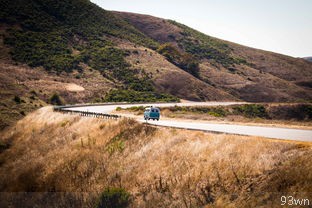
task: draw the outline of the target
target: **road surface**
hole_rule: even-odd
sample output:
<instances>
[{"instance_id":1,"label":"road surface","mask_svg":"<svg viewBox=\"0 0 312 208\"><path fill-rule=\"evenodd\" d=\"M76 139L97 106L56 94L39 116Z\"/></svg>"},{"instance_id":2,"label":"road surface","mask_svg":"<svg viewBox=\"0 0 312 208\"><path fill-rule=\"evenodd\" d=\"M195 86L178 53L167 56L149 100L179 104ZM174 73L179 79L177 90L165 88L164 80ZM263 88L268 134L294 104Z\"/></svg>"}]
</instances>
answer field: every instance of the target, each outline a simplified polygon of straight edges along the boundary
<instances>
[{"instance_id":1,"label":"road surface","mask_svg":"<svg viewBox=\"0 0 312 208\"><path fill-rule=\"evenodd\" d=\"M312 142L312 130L305 130L285 128L252 126L228 124L219 124L209 123L201 121L178 121L173 119L171 120L149 121L150 124L154 125L170 127L187 129L217 132L233 134L264 137L277 139L281 139ZM73 107L64 109L93 112L100 113L110 113L118 107L127 108L135 106L154 106L158 107L183 106L213 106L224 105L222 106L237 104L244 104L241 102L190 102L188 103L181 103L141 104L120 104L92 106L77 107ZM140 122L146 122L142 119L136 119Z\"/></svg>"}]
</instances>

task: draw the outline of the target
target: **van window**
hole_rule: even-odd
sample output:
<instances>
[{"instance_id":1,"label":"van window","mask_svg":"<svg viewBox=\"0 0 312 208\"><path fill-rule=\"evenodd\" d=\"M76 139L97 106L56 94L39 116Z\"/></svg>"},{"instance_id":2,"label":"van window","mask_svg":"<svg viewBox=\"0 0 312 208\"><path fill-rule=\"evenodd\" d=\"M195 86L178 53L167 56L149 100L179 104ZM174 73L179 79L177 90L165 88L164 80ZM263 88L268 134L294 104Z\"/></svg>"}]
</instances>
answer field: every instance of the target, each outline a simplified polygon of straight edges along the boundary
<instances>
[{"instance_id":1,"label":"van window","mask_svg":"<svg viewBox=\"0 0 312 208\"><path fill-rule=\"evenodd\" d=\"M154 109L150 110L153 112L154 112Z\"/></svg>"},{"instance_id":2,"label":"van window","mask_svg":"<svg viewBox=\"0 0 312 208\"><path fill-rule=\"evenodd\" d=\"M158 110L156 110L154 111L158 113Z\"/></svg>"}]
</instances>

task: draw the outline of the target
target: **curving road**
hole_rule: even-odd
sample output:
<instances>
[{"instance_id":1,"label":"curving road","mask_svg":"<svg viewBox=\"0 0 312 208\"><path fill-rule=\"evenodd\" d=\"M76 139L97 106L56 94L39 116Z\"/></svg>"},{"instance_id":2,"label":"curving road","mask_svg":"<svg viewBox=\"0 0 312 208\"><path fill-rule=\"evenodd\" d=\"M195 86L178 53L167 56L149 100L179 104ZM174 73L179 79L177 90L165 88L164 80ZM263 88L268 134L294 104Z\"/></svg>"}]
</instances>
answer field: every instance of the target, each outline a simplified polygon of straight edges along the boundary
<instances>
[{"instance_id":1,"label":"curving road","mask_svg":"<svg viewBox=\"0 0 312 208\"><path fill-rule=\"evenodd\" d=\"M252 126L225 124L216 124L199 121L178 121L173 119L171 120L149 121L150 124L154 125L170 127L188 129L215 132L243 135L264 137L278 139L282 139L300 141L312 142L312 130L305 130L297 129L283 128L256 126ZM147 106L168 107L177 105L178 106L217 106L224 105L222 106L237 104L243 104L243 102L189 102L187 103L169 103L141 104L119 104L103 105L93 106L73 107L64 109L72 110L85 111L100 113L110 113L118 107L126 108L136 106ZM136 119L140 122L146 122L142 119Z\"/></svg>"}]
</instances>

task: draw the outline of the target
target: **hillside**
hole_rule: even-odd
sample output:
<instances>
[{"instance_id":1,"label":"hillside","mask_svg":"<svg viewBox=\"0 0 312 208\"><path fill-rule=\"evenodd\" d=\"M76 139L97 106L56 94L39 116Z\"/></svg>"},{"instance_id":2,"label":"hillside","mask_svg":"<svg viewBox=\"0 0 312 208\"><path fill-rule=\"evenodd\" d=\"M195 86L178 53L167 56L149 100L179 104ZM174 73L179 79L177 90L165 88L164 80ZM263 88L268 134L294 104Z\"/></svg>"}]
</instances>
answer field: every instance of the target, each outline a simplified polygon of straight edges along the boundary
<instances>
[{"instance_id":1,"label":"hillside","mask_svg":"<svg viewBox=\"0 0 312 208\"><path fill-rule=\"evenodd\" d=\"M311 99L312 64L299 58L294 58L283 55L251 48L215 38L203 34L177 22L139 14L114 12L121 16L143 33L150 37L161 44L170 43L179 50L192 55L198 59L200 79L243 100L260 102L267 101L282 101L307 100Z\"/></svg>"},{"instance_id":2,"label":"hillside","mask_svg":"<svg viewBox=\"0 0 312 208\"><path fill-rule=\"evenodd\" d=\"M312 62L312 57L304 57L305 60Z\"/></svg>"},{"instance_id":3,"label":"hillside","mask_svg":"<svg viewBox=\"0 0 312 208\"><path fill-rule=\"evenodd\" d=\"M0 207L7 207L68 207L93 207L102 192L108 187L121 187L130 194L130 207L280 207L280 194L291 195L296 198L307 198L312 190L311 160L312 150L310 143L299 143L265 139L256 137L216 134L185 130L161 128L156 128L127 119L117 120L106 120L58 113L54 113L51 107L44 107L28 115L7 131L0 133L0 178ZM20 192L11 195L3 192Z\"/></svg>"},{"instance_id":4,"label":"hillside","mask_svg":"<svg viewBox=\"0 0 312 208\"><path fill-rule=\"evenodd\" d=\"M242 46L207 36L176 22L144 15L106 11L87 0L66 0L62 1L48 0L1 0L0 9L0 61L1 99L0 128L5 127L35 109L48 103L56 104L69 103L119 101L139 102L156 101L176 101L183 99L198 101L220 101L239 100L263 102L276 101L310 101L312 97L311 84L312 64L306 61Z\"/></svg>"}]
</instances>

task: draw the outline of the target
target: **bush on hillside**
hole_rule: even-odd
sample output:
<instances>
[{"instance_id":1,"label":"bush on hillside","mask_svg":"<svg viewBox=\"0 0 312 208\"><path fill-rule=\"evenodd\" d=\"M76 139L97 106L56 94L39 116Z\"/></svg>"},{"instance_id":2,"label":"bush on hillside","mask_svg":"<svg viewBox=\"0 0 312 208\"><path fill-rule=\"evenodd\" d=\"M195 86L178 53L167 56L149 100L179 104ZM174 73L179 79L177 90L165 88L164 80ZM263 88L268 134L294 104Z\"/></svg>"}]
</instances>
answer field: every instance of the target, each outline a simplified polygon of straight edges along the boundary
<instances>
[{"instance_id":1,"label":"bush on hillside","mask_svg":"<svg viewBox=\"0 0 312 208\"><path fill-rule=\"evenodd\" d=\"M18 104L20 104L22 101L20 97L16 95L17 96L14 96L13 100Z\"/></svg>"},{"instance_id":2,"label":"bush on hillside","mask_svg":"<svg viewBox=\"0 0 312 208\"><path fill-rule=\"evenodd\" d=\"M131 196L125 189L121 188L106 188L102 193L100 196L100 197L96 206L96 208L125 208L129 206L130 202L130 196Z\"/></svg>"},{"instance_id":3,"label":"bush on hillside","mask_svg":"<svg viewBox=\"0 0 312 208\"><path fill-rule=\"evenodd\" d=\"M173 21L168 21L177 26L183 30L180 34L182 35L182 38L177 39L178 45L188 53L191 54L200 59L207 59L214 60L218 63L222 64L225 67L229 67L234 64L247 64L246 60L239 57L235 57L231 55L231 49L229 45L217 39L197 31L177 22Z\"/></svg>"},{"instance_id":4,"label":"bush on hillside","mask_svg":"<svg viewBox=\"0 0 312 208\"><path fill-rule=\"evenodd\" d=\"M50 97L49 102L50 104L55 105L64 105L64 101L61 97L61 96L56 93L55 93Z\"/></svg>"},{"instance_id":5,"label":"bush on hillside","mask_svg":"<svg viewBox=\"0 0 312 208\"><path fill-rule=\"evenodd\" d=\"M187 53L183 53L179 52L177 48L171 44L170 43L166 43L161 45L160 45L158 49L157 48L158 53L159 53L166 57L167 60L172 63L179 67L185 71L191 74L196 77L199 77L199 66L198 62L192 55Z\"/></svg>"},{"instance_id":6,"label":"bush on hillside","mask_svg":"<svg viewBox=\"0 0 312 208\"><path fill-rule=\"evenodd\" d=\"M129 89L114 89L116 90L112 90L106 95L105 100L107 102L158 102L156 101L165 102L177 102L180 100L176 97L168 94L154 92L152 91L144 91L142 92Z\"/></svg>"},{"instance_id":7,"label":"bush on hillside","mask_svg":"<svg viewBox=\"0 0 312 208\"><path fill-rule=\"evenodd\" d=\"M254 118L258 117L261 118L267 118L269 117L267 113L266 109L263 105L257 104L247 104L245 105L241 105L233 107L234 113L234 114L239 115L244 115L245 117Z\"/></svg>"}]
</instances>

